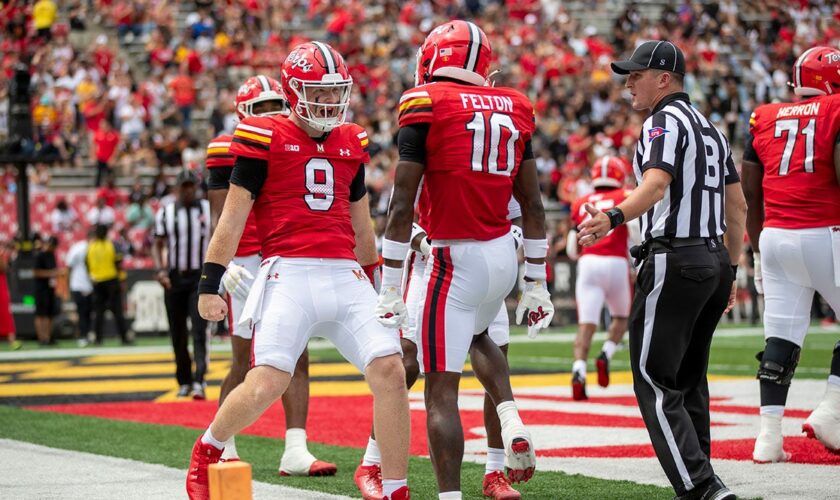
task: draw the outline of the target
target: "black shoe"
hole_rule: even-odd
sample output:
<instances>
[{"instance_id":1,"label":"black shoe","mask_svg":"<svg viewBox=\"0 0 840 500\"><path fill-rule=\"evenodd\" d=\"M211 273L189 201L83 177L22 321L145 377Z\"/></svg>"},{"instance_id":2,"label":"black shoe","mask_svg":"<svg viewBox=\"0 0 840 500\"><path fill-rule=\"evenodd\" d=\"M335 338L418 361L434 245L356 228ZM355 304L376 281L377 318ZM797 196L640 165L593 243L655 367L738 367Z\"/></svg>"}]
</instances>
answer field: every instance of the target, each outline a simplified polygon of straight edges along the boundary
<instances>
[{"instance_id":1,"label":"black shoe","mask_svg":"<svg viewBox=\"0 0 840 500\"><path fill-rule=\"evenodd\" d=\"M737 500L736 495L729 490L723 483L717 475L714 476L685 494L680 496L676 496L674 500Z\"/></svg>"}]
</instances>

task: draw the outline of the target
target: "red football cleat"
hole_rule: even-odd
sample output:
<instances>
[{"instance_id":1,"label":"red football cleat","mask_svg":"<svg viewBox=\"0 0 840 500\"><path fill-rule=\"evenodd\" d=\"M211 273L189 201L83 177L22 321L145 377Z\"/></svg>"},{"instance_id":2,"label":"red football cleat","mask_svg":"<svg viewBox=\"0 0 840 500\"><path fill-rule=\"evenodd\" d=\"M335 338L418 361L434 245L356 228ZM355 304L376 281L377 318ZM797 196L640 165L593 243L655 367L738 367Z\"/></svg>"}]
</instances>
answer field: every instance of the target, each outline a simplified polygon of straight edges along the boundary
<instances>
[{"instance_id":1,"label":"red football cleat","mask_svg":"<svg viewBox=\"0 0 840 500\"><path fill-rule=\"evenodd\" d=\"M384 500L410 500L410 494L408 486L403 486L395 491L394 491L392 495L384 497Z\"/></svg>"},{"instance_id":2,"label":"red football cleat","mask_svg":"<svg viewBox=\"0 0 840 500\"><path fill-rule=\"evenodd\" d=\"M521 498L521 494L512 487L509 481L501 471L494 471L484 476L483 487L483 492L484 496L497 500L517 500Z\"/></svg>"},{"instance_id":3,"label":"red football cleat","mask_svg":"<svg viewBox=\"0 0 840 500\"><path fill-rule=\"evenodd\" d=\"M202 443L200 436L193 447L191 459L186 482L186 488L188 496L191 500L210 500L208 469L209 465L219 462L223 450L218 449L211 445Z\"/></svg>"},{"instance_id":4,"label":"red football cleat","mask_svg":"<svg viewBox=\"0 0 840 500\"><path fill-rule=\"evenodd\" d=\"M369 466L365 466L361 464L357 467L354 476L354 480L364 500L384 500L382 482L381 467L376 464Z\"/></svg>"},{"instance_id":5,"label":"red football cleat","mask_svg":"<svg viewBox=\"0 0 840 500\"><path fill-rule=\"evenodd\" d=\"M580 376L578 372L574 372L572 379L572 392L573 400L578 401L587 400L586 387L584 378Z\"/></svg>"},{"instance_id":6,"label":"red football cleat","mask_svg":"<svg viewBox=\"0 0 840 500\"><path fill-rule=\"evenodd\" d=\"M609 386L609 361L604 352L603 351L595 361L598 377L598 383L601 387L605 387L605 388Z\"/></svg>"}]
</instances>

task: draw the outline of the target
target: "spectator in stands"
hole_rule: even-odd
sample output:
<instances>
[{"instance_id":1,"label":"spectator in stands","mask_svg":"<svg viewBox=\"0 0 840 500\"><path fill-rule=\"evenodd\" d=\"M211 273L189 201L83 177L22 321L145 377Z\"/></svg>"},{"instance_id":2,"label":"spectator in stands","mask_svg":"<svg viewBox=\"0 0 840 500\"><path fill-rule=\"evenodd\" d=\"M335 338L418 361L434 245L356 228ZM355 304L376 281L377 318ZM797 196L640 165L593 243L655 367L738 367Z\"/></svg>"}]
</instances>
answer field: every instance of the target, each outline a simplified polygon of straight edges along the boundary
<instances>
[{"instance_id":1,"label":"spectator in stands","mask_svg":"<svg viewBox=\"0 0 840 500\"><path fill-rule=\"evenodd\" d=\"M91 226L103 225L109 228L112 226L115 220L116 216L114 209L107 205L107 200L101 197L96 197L96 205L90 209L86 217L88 224Z\"/></svg>"},{"instance_id":2,"label":"spectator in stands","mask_svg":"<svg viewBox=\"0 0 840 500\"><path fill-rule=\"evenodd\" d=\"M95 233L93 229L88 231L87 238L77 242L72 245L65 256L65 263L69 270L69 289L76 308L78 320L77 326L78 340L80 346L87 345L88 339L91 332L91 316L93 308L93 287L88 270L87 259L89 242L93 240Z\"/></svg>"},{"instance_id":3,"label":"spectator in stands","mask_svg":"<svg viewBox=\"0 0 840 500\"><path fill-rule=\"evenodd\" d=\"M11 311L11 304L8 286L7 275L11 262L14 249L14 244L4 242L0 244L0 337L5 337L11 350L21 349L22 343L16 339L16 330L13 317Z\"/></svg>"},{"instance_id":4,"label":"spectator in stands","mask_svg":"<svg viewBox=\"0 0 840 500\"><path fill-rule=\"evenodd\" d=\"M99 130L95 132L93 139L94 145L94 152L97 163L96 187L100 186L103 180L112 174L112 162L114 158L121 141L120 134L114 130L113 126L109 120L105 119L100 121Z\"/></svg>"},{"instance_id":5,"label":"spectator in stands","mask_svg":"<svg viewBox=\"0 0 840 500\"><path fill-rule=\"evenodd\" d=\"M56 205L50 216L52 232L55 234L61 234L73 231L79 222L78 215L74 209L70 207L65 198L62 197L57 200Z\"/></svg>"},{"instance_id":6,"label":"spectator in stands","mask_svg":"<svg viewBox=\"0 0 840 500\"><path fill-rule=\"evenodd\" d=\"M181 114L181 124L184 129L189 129L191 124L192 109L195 103L196 95L195 82L189 73L188 64L182 63L179 70L179 74L169 82L169 86L172 96L174 102Z\"/></svg>"},{"instance_id":7,"label":"spectator in stands","mask_svg":"<svg viewBox=\"0 0 840 500\"><path fill-rule=\"evenodd\" d=\"M29 182L30 180L30 191L33 193L42 193L47 191L48 189L51 176L50 172L46 164L42 163L37 163L34 167L30 169Z\"/></svg>"},{"instance_id":8,"label":"spectator in stands","mask_svg":"<svg viewBox=\"0 0 840 500\"><path fill-rule=\"evenodd\" d=\"M37 36L43 40L47 41L51 41L51 29L57 18L57 5L51 0L39 0L33 5L32 12L33 23L37 32Z\"/></svg>"},{"instance_id":9,"label":"spectator in stands","mask_svg":"<svg viewBox=\"0 0 840 500\"><path fill-rule=\"evenodd\" d=\"M123 346L133 343L128 339L127 332L128 332L123 312L123 303L119 277L123 256L113 241L108 240L108 227L103 225L96 225L94 239L89 243L86 261L93 287L93 300L95 316L94 323L95 340L96 344L101 345L104 338L104 322L106 309L111 311Z\"/></svg>"},{"instance_id":10,"label":"spectator in stands","mask_svg":"<svg viewBox=\"0 0 840 500\"><path fill-rule=\"evenodd\" d=\"M42 248L36 253L33 274L35 278L35 326L37 339L40 345L50 345L56 343L52 336L53 318L59 314L61 304L55 292L56 282L58 271L55 251L58 245L58 240L55 235L42 242Z\"/></svg>"},{"instance_id":11,"label":"spectator in stands","mask_svg":"<svg viewBox=\"0 0 840 500\"><path fill-rule=\"evenodd\" d=\"M106 178L105 185L100 188L96 191L96 195L97 199L101 198L105 200L105 204L109 207L114 208L119 204L123 204L125 197L124 192L115 185L116 180L114 174L109 174Z\"/></svg>"},{"instance_id":12,"label":"spectator in stands","mask_svg":"<svg viewBox=\"0 0 840 500\"><path fill-rule=\"evenodd\" d=\"M154 214L152 208L148 205L146 196L142 194L139 199L129 205L126 215L126 220L132 229L148 230L151 229L154 223Z\"/></svg>"}]
</instances>

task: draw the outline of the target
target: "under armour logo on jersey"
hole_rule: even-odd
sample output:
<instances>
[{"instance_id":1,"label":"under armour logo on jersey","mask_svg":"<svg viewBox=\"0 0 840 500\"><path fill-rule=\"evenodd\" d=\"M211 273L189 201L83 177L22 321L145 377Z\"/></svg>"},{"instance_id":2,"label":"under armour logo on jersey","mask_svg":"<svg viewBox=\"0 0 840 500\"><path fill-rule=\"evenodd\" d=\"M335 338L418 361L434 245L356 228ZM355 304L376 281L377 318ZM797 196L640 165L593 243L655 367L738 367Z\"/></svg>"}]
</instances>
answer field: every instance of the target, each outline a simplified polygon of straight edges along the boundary
<instances>
[{"instance_id":1,"label":"under armour logo on jersey","mask_svg":"<svg viewBox=\"0 0 840 500\"><path fill-rule=\"evenodd\" d=\"M548 316L548 313L544 312L541 306L535 311L530 311L528 315L528 325L531 326L538 323L543 319Z\"/></svg>"},{"instance_id":2,"label":"under armour logo on jersey","mask_svg":"<svg viewBox=\"0 0 840 500\"><path fill-rule=\"evenodd\" d=\"M317 144L317 151L320 152L324 152L324 148L323 144Z\"/></svg>"},{"instance_id":3,"label":"under armour logo on jersey","mask_svg":"<svg viewBox=\"0 0 840 500\"><path fill-rule=\"evenodd\" d=\"M340 148L339 150L340 156L350 156L350 149L344 149Z\"/></svg>"}]
</instances>

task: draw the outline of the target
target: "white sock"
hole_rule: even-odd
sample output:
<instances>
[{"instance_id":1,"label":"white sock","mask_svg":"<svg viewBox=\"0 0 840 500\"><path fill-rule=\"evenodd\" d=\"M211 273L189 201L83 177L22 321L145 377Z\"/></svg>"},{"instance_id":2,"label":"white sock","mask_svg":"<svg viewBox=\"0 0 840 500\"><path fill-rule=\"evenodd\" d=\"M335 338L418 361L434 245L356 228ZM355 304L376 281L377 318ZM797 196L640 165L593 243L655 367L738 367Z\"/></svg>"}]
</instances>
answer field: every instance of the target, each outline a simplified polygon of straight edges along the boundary
<instances>
[{"instance_id":1,"label":"white sock","mask_svg":"<svg viewBox=\"0 0 840 500\"><path fill-rule=\"evenodd\" d=\"M781 405L769 405L765 406L760 406L760 415L772 415L782 417L784 414L785 406Z\"/></svg>"},{"instance_id":2,"label":"white sock","mask_svg":"<svg viewBox=\"0 0 840 500\"><path fill-rule=\"evenodd\" d=\"M830 387L832 384L833 386L840 387L840 376L833 375L829 375L828 379L828 383Z\"/></svg>"},{"instance_id":3,"label":"white sock","mask_svg":"<svg viewBox=\"0 0 840 500\"><path fill-rule=\"evenodd\" d=\"M439 500L462 500L462 495L460 491L451 491L449 492L443 492L439 493Z\"/></svg>"},{"instance_id":4,"label":"white sock","mask_svg":"<svg viewBox=\"0 0 840 500\"><path fill-rule=\"evenodd\" d=\"M394 480L384 479L382 481L383 492L383 496L389 497L396 491L402 487L407 485L407 479Z\"/></svg>"},{"instance_id":5,"label":"white sock","mask_svg":"<svg viewBox=\"0 0 840 500\"><path fill-rule=\"evenodd\" d=\"M369 440L363 459L362 465L365 466L377 465L381 464L381 456L380 451L376 442L373 438L369 438Z\"/></svg>"},{"instance_id":6,"label":"white sock","mask_svg":"<svg viewBox=\"0 0 840 500\"><path fill-rule=\"evenodd\" d=\"M220 441L213 436L211 432L210 427L208 428L201 438L202 443L211 445L220 450L223 450L225 446L224 442Z\"/></svg>"},{"instance_id":7,"label":"white sock","mask_svg":"<svg viewBox=\"0 0 840 500\"><path fill-rule=\"evenodd\" d=\"M582 378L586 379L586 371L587 365L585 360L579 359L574 361L571 371L579 373Z\"/></svg>"},{"instance_id":8,"label":"white sock","mask_svg":"<svg viewBox=\"0 0 840 500\"><path fill-rule=\"evenodd\" d=\"M615 352L617 347L616 343L610 340L606 340L602 347L602 352L604 352L608 360L611 360Z\"/></svg>"},{"instance_id":9,"label":"white sock","mask_svg":"<svg viewBox=\"0 0 840 500\"><path fill-rule=\"evenodd\" d=\"M231 437L225 444L223 452L221 458L227 460L235 458L239 458L235 443L235 437Z\"/></svg>"},{"instance_id":10,"label":"white sock","mask_svg":"<svg viewBox=\"0 0 840 500\"><path fill-rule=\"evenodd\" d=\"M485 474L489 474L493 472L504 470L505 449L487 448L487 460L485 470Z\"/></svg>"},{"instance_id":11,"label":"white sock","mask_svg":"<svg viewBox=\"0 0 840 500\"><path fill-rule=\"evenodd\" d=\"M307 438L305 429L299 428L291 428L286 430L285 439L285 450L300 448L307 450Z\"/></svg>"}]
</instances>

